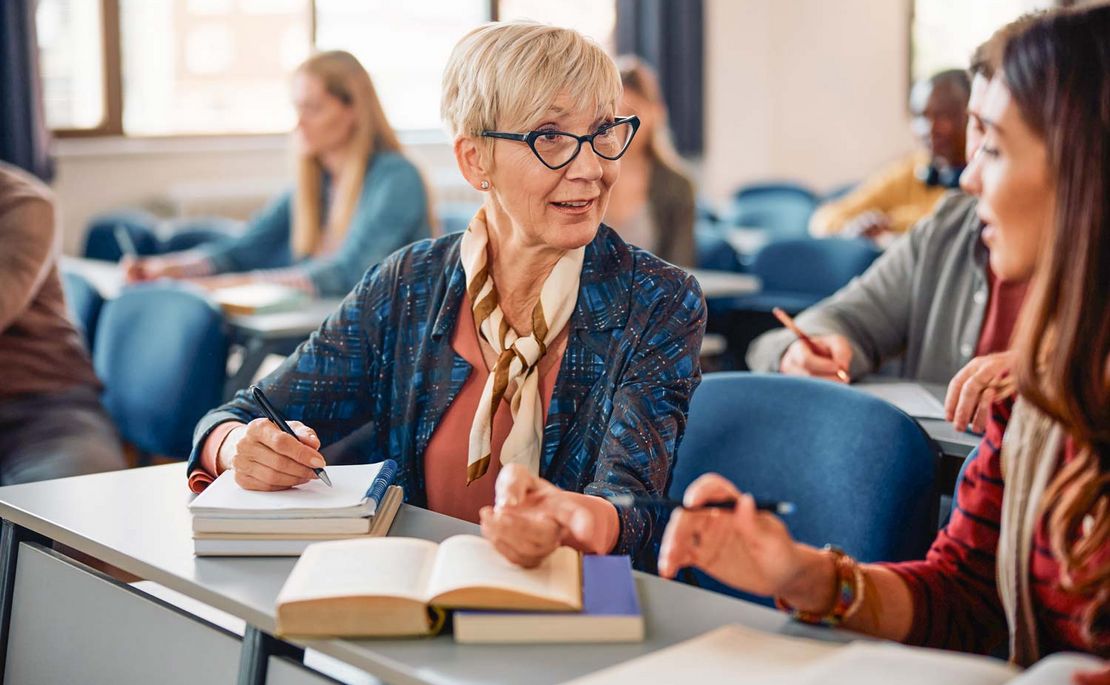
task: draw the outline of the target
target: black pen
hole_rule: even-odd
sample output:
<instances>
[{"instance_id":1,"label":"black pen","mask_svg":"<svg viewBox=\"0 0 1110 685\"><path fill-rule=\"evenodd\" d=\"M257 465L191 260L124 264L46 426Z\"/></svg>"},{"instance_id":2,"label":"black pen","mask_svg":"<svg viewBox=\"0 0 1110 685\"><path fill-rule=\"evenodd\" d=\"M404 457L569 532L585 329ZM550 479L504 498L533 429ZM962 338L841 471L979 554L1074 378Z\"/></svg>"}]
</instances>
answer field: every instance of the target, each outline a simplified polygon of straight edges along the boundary
<instances>
[{"instance_id":1,"label":"black pen","mask_svg":"<svg viewBox=\"0 0 1110 685\"><path fill-rule=\"evenodd\" d=\"M737 503L735 499L717 500L706 502L696 506L688 507L678 500L633 495L629 494L606 496L607 500L616 505L643 507L652 507L670 510L678 508L684 508L690 510L713 509L734 509ZM776 501L762 501L756 500L756 509L760 511L766 511L782 515L789 515L795 511L795 506L792 502Z\"/></svg>"},{"instance_id":2,"label":"black pen","mask_svg":"<svg viewBox=\"0 0 1110 685\"><path fill-rule=\"evenodd\" d=\"M296 434L284 420L278 412L269 401L261 389L256 385L251 385L250 390L256 403L264 415L284 432L291 436L298 439ZM312 469L319 479L324 482L327 486L332 487L332 484L324 468L321 467Z\"/></svg>"}]
</instances>

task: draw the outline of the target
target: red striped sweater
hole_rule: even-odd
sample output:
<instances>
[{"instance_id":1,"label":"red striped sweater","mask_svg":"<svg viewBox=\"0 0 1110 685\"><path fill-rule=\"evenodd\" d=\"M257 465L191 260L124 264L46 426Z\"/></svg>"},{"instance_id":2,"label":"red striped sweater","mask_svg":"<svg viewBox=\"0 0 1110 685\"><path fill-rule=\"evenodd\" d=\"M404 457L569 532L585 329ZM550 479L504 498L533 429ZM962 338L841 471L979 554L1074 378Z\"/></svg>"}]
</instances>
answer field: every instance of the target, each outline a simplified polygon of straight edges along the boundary
<instances>
[{"instance_id":1,"label":"red striped sweater","mask_svg":"<svg viewBox=\"0 0 1110 685\"><path fill-rule=\"evenodd\" d=\"M906 641L912 644L986 653L1007 638L1007 627L996 583L996 553L1004 482L1001 474L999 448L1012 408L1012 402L996 405L976 459L968 465L947 527L940 532L924 560L886 565L906 582L914 599L913 626ZM1084 651L1110 657L1110 641L1106 632L1108 616L1098 620L1094 645L1082 638L1082 614L1092 599L1063 591L1058 582L1060 565L1051 551L1044 518L1036 527L1031 565L1031 589L1038 625L1038 635L1042 656L1057 651ZM1069 437L1062 458L1069 461L1074 455L1074 443ZM1110 542L1104 541L1099 557L1104 561L1110 554Z\"/></svg>"}]
</instances>

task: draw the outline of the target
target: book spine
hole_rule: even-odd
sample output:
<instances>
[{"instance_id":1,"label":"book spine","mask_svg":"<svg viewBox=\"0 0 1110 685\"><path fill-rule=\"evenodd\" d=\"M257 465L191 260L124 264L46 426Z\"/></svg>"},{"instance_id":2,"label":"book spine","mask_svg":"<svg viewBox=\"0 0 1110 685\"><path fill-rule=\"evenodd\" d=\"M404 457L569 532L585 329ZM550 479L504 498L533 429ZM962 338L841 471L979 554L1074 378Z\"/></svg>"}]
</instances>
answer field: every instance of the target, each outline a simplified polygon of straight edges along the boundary
<instances>
[{"instance_id":1,"label":"book spine","mask_svg":"<svg viewBox=\"0 0 1110 685\"><path fill-rule=\"evenodd\" d=\"M377 476L372 483L366 492L365 497L379 504L387 488L392 482L396 474L397 464L395 460L390 459L386 459L382 464Z\"/></svg>"}]
</instances>

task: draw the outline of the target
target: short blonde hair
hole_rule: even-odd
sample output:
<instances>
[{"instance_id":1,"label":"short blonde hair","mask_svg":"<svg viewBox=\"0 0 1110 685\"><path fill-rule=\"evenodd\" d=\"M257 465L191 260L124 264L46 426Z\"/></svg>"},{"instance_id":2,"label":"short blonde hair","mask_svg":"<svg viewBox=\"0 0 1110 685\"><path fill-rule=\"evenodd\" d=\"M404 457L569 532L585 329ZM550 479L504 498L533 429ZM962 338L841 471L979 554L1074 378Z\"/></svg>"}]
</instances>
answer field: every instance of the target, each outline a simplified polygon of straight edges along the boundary
<instances>
[{"instance_id":1,"label":"short blonde hair","mask_svg":"<svg viewBox=\"0 0 1110 685\"><path fill-rule=\"evenodd\" d=\"M590 105L615 107L621 95L621 82L619 72L614 62L597 43L574 30L532 22L488 23L473 30L461 39L453 50L444 73L442 90L441 115L453 136L478 135L487 130L525 126L545 112L560 95L565 94L574 102Z\"/></svg>"}]
</instances>

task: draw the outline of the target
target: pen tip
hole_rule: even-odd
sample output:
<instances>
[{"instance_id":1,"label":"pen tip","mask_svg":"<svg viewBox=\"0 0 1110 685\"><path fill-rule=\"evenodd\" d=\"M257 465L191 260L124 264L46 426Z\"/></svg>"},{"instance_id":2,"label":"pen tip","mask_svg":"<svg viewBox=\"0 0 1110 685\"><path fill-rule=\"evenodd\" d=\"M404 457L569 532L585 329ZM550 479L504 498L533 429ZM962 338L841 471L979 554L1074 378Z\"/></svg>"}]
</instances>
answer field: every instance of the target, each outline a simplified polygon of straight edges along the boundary
<instances>
[{"instance_id":1,"label":"pen tip","mask_svg":"<svg viewBox=\"0 0 1110 685\"><path fill-rule=\"evenodd\" d=\"M317 474L320 480L324 482L328 487L333 487L330 479L326 472L323 468L317 469Z\"/></svg>"}]
</instances>

